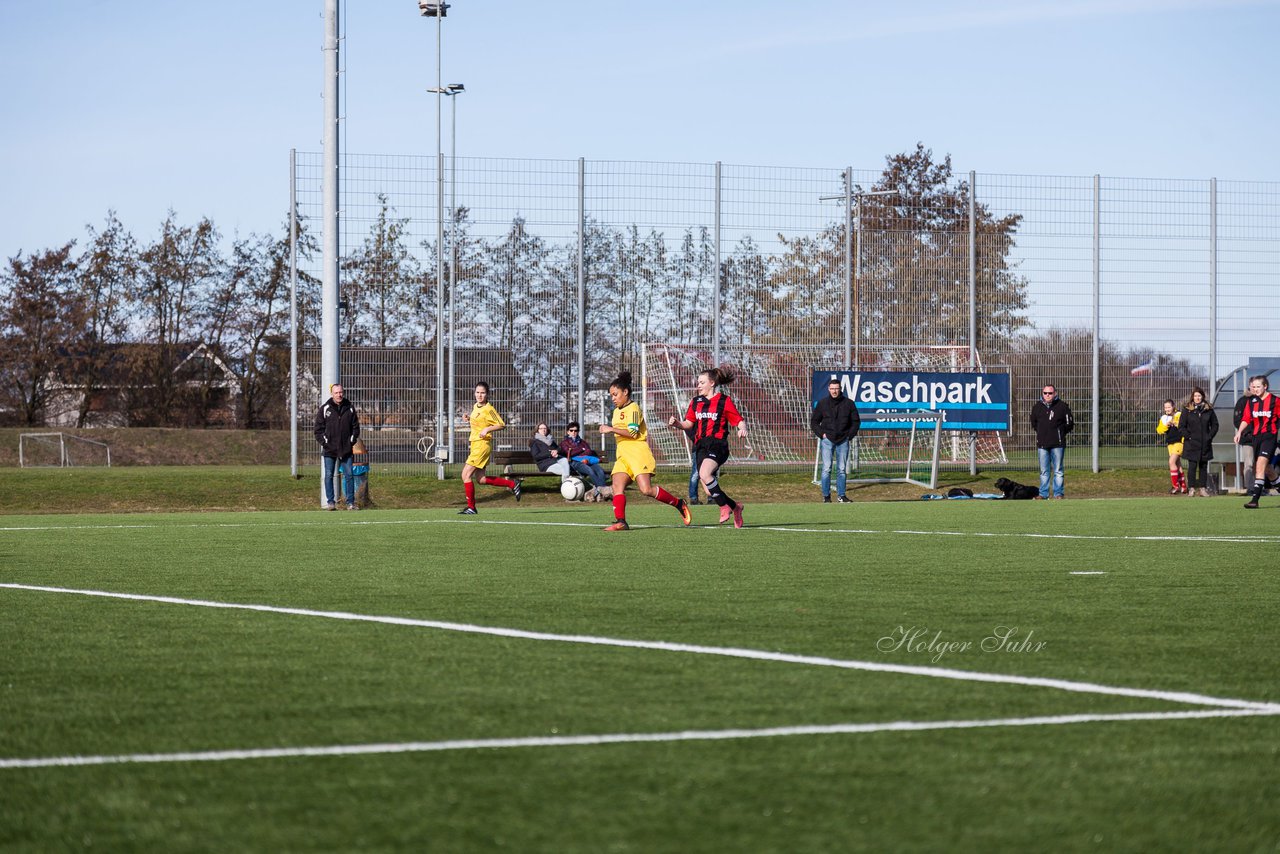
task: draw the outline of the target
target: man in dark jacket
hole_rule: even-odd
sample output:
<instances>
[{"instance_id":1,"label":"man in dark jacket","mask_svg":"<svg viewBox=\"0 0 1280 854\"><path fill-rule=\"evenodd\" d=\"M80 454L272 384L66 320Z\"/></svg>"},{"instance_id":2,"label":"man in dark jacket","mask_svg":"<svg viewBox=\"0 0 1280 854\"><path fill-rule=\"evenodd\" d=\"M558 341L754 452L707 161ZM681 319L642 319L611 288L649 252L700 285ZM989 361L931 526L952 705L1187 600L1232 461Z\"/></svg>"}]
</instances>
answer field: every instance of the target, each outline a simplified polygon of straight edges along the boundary
<instances>
[{"instance_id":1,"label":"man in dark jacket","mask_svg":"<svg viewBox=\"0 0 1280 854\"><path fill-rule=\"evenodd\" d=\"M851 440L859 431L860 419L855 403L843 394L840 379L833 377L828 384L828 395L816 404L811 415L811 430L820 441L821 463L821 486L824 503L830 503L830 479L832 464L836 465L837 479L837 502L850 503L845 494L847 466Z\"/></svg>"},{"instance_id":2,"label":"man in dark jacket","mask_svg":"<svg viewBox=\"0 0 1280 854\"><path fill-rule=\"evenodd\" d=\"M316 416L314 435L322 450L324 469L324 488L327 510L335 510L334 474L337 467L342 473L347 510L356 510L354 481L352 475L353 446L359 435L359 422L354 406L345 398L343 386L335 383L331 388L331 397L319 409Z\"/></svg>"},{"instance_id":3,"label":"man in dark jacket","mask_svg":"<svg viewBox=\"0 0 1280 854\"><path fill-rule=\"evenodd\" d=\"M1039 496L1043 499L1056 498L1065 499L1065 480L1063 466L1066 437L1074 427L1073 415L1069 406L1057 396L1054 384L1044 384L1041 399L1032 406L1030 418L1031 425L1036 435L1037 453L1040 471Z\"/></svg>"}]
</instances>

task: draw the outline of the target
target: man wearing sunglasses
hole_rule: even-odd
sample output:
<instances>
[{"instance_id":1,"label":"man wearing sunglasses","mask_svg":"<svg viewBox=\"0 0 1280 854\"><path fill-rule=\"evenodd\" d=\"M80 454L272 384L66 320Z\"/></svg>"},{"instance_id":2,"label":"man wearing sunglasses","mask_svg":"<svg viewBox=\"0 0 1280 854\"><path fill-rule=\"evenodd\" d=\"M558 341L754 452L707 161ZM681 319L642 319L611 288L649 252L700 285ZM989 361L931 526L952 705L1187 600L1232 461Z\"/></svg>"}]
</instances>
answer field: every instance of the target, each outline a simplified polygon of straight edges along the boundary
<instances>
[{"instance_id":1,"label":"man wearing sunglasses","mask_svg":"<svg viewBox=\"0 0 1280 854\"><path fill-rule=\"evenodd\" d=\"M1067 435L1075 427L1070 407L1057 396L1054 384L1045 384L1042 388L1041 399L1032 406L1030 420L1036 435L1037 453L1040 471L1039 495L1040 499L1065 499L1063 462Z\"/></svg>"}]
</instances>

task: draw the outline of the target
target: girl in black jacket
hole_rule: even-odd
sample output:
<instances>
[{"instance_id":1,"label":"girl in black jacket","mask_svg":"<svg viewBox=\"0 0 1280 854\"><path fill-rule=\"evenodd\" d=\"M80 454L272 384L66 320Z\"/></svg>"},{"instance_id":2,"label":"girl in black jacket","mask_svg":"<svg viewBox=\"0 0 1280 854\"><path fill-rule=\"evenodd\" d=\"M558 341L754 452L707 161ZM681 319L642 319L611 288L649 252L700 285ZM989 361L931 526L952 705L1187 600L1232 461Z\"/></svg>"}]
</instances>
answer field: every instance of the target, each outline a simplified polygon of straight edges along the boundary
<instances>
[{"instance_id":1,"label":"girl in black jacket","mask_svg":"<svg viewBox=\"0 0 1280 854\"><path fill-rule=\"evenodd\" d=\"M1207 497L1207 471L1209 461L1213 458L1212 443L1219 429L1219 423L1215 412L1201 388L1195 386L1181 413L1180 424L1183 435L1183 455L1186 460L1190 483L1189 494Z\"/></svg>"}]
</instances>

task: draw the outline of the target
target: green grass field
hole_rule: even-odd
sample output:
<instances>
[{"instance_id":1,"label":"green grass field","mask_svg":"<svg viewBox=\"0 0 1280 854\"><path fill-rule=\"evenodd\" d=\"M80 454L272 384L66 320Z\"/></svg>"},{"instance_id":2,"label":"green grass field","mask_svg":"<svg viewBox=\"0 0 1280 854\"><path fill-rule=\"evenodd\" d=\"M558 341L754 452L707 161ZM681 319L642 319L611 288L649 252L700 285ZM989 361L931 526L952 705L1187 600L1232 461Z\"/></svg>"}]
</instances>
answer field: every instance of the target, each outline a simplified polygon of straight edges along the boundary
<instances>
[{"instance_id":1,"label":"green grass field","mask_svg":"<svg viewBox=\"0 0 1280 854\"><path fill-rule=\"evenodd\" d=\"M1280 692L1276 665L1280 499L1251 514L1235 499L1149 498L1010 503L978 501L750 504L744 530L714 527L715 508L695 508L694 528L684 529L671 509L633 496L630 533L604 534L608 508L496 498L469 519L451 509L0 516L0 850L652 851L1277 850L1280 842Z\"/></svg>"}]
</instances>

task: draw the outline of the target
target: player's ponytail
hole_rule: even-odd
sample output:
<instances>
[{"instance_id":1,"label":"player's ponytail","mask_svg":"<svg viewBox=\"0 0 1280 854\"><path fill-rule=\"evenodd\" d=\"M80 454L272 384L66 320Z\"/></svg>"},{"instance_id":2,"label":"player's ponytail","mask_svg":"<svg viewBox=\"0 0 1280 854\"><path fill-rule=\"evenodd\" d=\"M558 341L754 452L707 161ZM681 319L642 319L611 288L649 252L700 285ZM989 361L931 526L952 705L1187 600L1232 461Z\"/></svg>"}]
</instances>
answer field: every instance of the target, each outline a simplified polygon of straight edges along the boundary
<instances>
[{"instance_id":1,"label":"player's ponytail","mask_svg":"<svg viewBox=\"0 0 1280 854\"><path fill-rule=\"evenodd\" d=\"M610 384L610 388L616 388L625 392L630 396L632 392L632 375L630 371L622 370L618 375Z\"/></svg>"},{"instance_id":2,"label":"player's ponytail","mask_svg":"<svg viewBox=\"0 0 1280 854\"><path fill-rule=\"evenodd\" d=\"M729 369L724 366L719 368L709 368L704 372L715 386L726 386L730 384L734 381L736 375Z\"/></svg>"}]
</instances>

